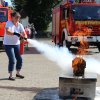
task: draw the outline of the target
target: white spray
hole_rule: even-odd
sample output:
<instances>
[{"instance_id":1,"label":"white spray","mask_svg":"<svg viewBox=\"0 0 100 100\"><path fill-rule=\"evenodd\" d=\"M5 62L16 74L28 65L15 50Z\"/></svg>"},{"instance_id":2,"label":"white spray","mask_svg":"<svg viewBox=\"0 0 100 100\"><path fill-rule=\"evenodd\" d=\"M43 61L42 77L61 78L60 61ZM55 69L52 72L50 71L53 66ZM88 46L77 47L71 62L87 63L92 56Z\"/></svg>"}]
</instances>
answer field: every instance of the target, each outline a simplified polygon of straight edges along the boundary
<instances>
[{"instance_id":1,"label":"white spray","mask_svg":"<svg viewBox=\"0 0 100 100\"><path fill-rule=\"evenodd\" d=\"M70 75L71 73L72 75L72 66L71 68L72 64L72 61L75 57L75 55L71 54L68 50L68 49L64 47L60 48L56 46L52 46L44 43L39 42L35 40L28 39L28 42L40 52L50 60L55 62L59 65L62 70L66 71L66 74ZM84 57L84 59L86 62L86 69L84 69L88 72L93 72L99 74L100 74L100 62L95 59L87 57L88 58ZM95 100L100 100L100 87L97 87L96 90L96 95Z\"/></svg>"},{"instance_id":2,"label":"white spray","mask_svg":"<svg viewBox=\"0 0 100 100\"><path fill-rule=\"evenodd\" d=\"M56 46L52 46L47 44L41 43L35 40L32 40L28 39L28 42L31 44L40 52L50 60L56 62L64 72L65 70L67 74L68 74L72 73L72 69L71 64L74 57L74 55L73 55L69 52L67 48L63 47L62 49L62 47L60 48Z\"/></svg>"},{"instance_id":3,"label":"white spray","mask_svg":"<svg viewBox=\"0 0 100 100\"><path fill-rule=\"evenodd\" d=\"M72 66L71 68L72 64L72 61L75 57L75 55L74 55L68 51L69 50L65 47L62 47L60 48L56 46L52 46L44 43L43 42L39 42L36 40L34 40L28 39L28 42L40 52L50 60L55 62L59 65L62 70L66 71L66 74L70 75L71 73L72 75ZM90 57L86 58L84 57L85 62L86 60L86 67L85 71L88 72L92 72L100 74L100 62L92 58L88 58Z\"/></svg>"},{"instance_id":4,"label":"white spray","mask_svg":"<svg viewBox=\"0 0 100 100\"><path fill-rule=\"evenodd\" d=\"M86 71L88 72L92 72L96 73L100 75L100 61L99 61L96 59L88 57L89 58L85 58L86 62Z\"/></svg>"}]
</instances>

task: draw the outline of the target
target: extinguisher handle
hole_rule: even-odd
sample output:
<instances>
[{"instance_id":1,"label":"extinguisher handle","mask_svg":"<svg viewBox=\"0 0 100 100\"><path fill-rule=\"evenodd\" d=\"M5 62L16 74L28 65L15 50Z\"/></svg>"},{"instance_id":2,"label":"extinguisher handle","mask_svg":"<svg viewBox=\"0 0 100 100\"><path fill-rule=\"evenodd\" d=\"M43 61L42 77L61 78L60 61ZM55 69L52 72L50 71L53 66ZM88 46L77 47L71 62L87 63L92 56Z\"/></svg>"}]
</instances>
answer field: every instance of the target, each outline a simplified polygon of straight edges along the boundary
<instances>
[{"instance_id":1,"label":"extinguisher handle","mask_svg":"<svg viewBox=\"0 0 100 100\"><path fill-rule=\"evenodd\" d=\"M27 40L27 38L20 36L20 40L24 40L22 39Z\"/></svg>"}]
</instances>

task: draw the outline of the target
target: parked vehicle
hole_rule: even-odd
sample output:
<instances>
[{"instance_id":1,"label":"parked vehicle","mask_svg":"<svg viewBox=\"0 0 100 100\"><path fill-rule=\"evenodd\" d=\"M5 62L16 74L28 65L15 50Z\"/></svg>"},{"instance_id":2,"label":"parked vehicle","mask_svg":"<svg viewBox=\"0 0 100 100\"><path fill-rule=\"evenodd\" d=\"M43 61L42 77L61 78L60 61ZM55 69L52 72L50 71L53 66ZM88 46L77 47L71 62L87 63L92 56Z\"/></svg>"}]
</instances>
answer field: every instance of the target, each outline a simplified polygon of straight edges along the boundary
<instances>
[{"instance_id":1,"label":"parked vehicle","mask_svg":"<svg viewBox=\"0 0 100 100\"><path fill-rule=\"evenodd\" d=\"M11 18L10 14L12 13L12 9L9 7L8 6L8 5L6 1L4 5L0 5L0 47L4 46L3 45L3 40L5 29L6 22L9 20L11 20Z\"/></svg>"},{"instance_id":2,"label":"parked vehicle","mask_svg":"<svg viewBox=\"0 0 100 100\"><path fill-rule=\"evenodd\" d=\"M100 51L100 3L96 3L96 1L94 0L79 0L79 2L77 3L73 0L63 0L60 4L55 7L54 8L52 12L53 17L52 20L52 38L55 44L61 46L63 46L65 42L66 46L66 47L70 48L72 45L75 46L79 46L81 40L87 41L89 43L89 47L91 45L97 46L99 51ZM81 34L82 33L84 34Z\"/></svg>"}]
</instances>

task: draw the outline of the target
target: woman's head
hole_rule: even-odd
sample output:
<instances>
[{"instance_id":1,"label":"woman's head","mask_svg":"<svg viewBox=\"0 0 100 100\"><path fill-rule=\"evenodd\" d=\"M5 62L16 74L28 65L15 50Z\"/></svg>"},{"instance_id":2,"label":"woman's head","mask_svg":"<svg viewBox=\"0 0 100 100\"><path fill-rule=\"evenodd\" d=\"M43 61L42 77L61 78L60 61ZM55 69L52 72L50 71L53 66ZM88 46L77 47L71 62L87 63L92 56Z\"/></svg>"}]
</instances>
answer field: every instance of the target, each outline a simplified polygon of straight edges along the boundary
<instances>
[{"instance_id":1,"label":"woman's head","mask_svg":"<svg viewBox=\"0 0 100 100\"><path fill-rule=\"evenodd\" d=\"M11 15L12 21L16 23L20 21L21 16L18 12L15 12L11 13Z\"/></svg>"}]
</instances>

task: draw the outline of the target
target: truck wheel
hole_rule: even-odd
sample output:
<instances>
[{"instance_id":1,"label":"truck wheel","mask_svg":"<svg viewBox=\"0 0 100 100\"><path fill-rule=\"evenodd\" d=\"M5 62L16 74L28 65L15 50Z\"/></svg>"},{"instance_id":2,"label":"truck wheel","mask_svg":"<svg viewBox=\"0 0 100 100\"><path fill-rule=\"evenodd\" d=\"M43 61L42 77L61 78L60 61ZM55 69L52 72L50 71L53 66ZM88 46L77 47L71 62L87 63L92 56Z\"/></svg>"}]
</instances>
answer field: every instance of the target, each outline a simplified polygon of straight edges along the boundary
<instances>
[{"instance_id":1,"label":"truck wheel","mask_svg":"<svg viewBox=\"0 0 100 100\"><path fill-rule=\"evenodd\" d=\"M70 51L70 45L68 41L67 40L63 40L62 45L63 46L67 47Z\"/></svg>"},{"instance_id":2,"label":"truck wheel","mask_svg":"<svg viewBox=\"0 0 100 100\"><path fill-rule=\"evenodd\" d=\"M100 43L98 41L97 43L97 47L100 53Z\"/></svg>"},{"instance_id":3,"label":"truck wheel","mask_svg":"<svg viewBox=\"0 0 100 100\"><path fill-rule=\"evenodd\" d=\"M4 49L3 44L3 42L0 42L0 49Z\"/></svg>"},{"instance_id":4,"label":"truck wheel","mask_svg":"<svg viewBox=\"0 0 100 100\"><path fill-rule=\"evenodd\" d=\"M70 51L70 46L71 46L69 42L66 40L66 46Z\"/></svg>"},{"instance_id":5,"label":"truck wheel","mask_svg":"<svg viewBox=\"0 0 100 100\"><path fill-rule=\"evenodd\" d=\"M66 41L64 39L62 42L58 44L60 46L58 47L62 47L66 46Z\"/></svg>"},{"instance_id":6,"label":"truck wheel","mask_svg":"<svg viewBox=\"0 0 100 100\"><path fill-rule=\"evenodd\" d=\"M63 33L62 37L62 41L61 45L64 46L65 46L69 49L70 49L70 45L68 41L66 40L65 39L65 34Z\"/></svg>"},{"instance_id":7,"label":"truck wheel","mask_svg":"<svg viewBox=\"0 0 100 100\"><path fill-rule=\"evenodd\" d=\"M100 44L97 45L99 51L100 53Z\"/></svg>"}]
</instances>

